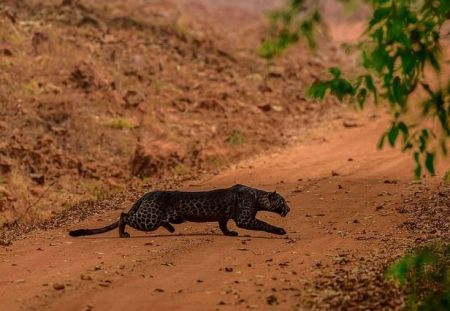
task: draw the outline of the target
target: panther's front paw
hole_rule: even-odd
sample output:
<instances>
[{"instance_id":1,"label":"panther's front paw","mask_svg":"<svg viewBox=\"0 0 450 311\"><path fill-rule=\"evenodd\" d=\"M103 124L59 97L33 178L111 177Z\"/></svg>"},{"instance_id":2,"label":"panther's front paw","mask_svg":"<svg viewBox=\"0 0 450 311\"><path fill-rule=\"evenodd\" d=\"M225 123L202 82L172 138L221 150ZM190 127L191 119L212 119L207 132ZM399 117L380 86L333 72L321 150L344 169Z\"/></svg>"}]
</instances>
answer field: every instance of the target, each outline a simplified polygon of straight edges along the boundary
<instances>
[{"instance_id":1,"label":"panther's front paw","mask_svg":"<svg viewBox=\"0 0 450 311\"><path fill-rule=\"evenodd\" d=\"M225 235L234 237L238 236L238 232L234 231L231 231L229 232Z\"/></svg>"},{"instance_id":2,"label":"panther's front paw","mask_svg":"<svg viewBox=\"0 0 450 311\"><path fill-rule=\"evenodd\" d=\"M286 231L282 228L277 228L274 232L275 234L280 235L285 235L286 233Z\"/></svg>"},{"instance_id":3,"label":"panther's front paw","mask_svg":"<svg viewBox=\"0 0 450 311\"><path fill-rule=\"evenodd\" d=\"M120 238L130 238L130 234L126 232L125 232L121 234L120 233Z\"/></svg>"}]
</instances>

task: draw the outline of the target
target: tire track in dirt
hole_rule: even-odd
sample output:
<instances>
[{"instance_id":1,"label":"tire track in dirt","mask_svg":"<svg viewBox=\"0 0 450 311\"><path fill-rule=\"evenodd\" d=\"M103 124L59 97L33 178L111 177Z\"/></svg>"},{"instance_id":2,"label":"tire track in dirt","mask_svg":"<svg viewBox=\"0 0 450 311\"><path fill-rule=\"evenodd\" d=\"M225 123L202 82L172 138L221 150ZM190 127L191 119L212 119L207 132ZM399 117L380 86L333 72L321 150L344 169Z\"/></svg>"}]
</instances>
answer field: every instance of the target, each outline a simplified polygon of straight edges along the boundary
<instances>
[{"instance_id":1,"label":"tire track in dirt","mask_svg":"<svg viewBox=\"0 0 450 311\"><path fill-rule=\"evenodd\" d=\"M387 123L384 117L374 120L359 116L365 126L351 129L324 130L317 134L328 138L319 142L294 146L276 153L245 161L221 174L186 184L182 188L194 190L229 186L235 183L241 183L269 190L276 190L288 198L292 212L286 219L263 213L259 217L287 229L287 237L272 236L268 234L237 229L241 236L234 238L222 236L216 223L202 224L187 223L176 226L176 234L170 234L163 229L147 234L130 230L131 239L119 239L115 231L103 235L74 239L67 235L67 228L36 232L0 251L0 294L4 310L136 310L148 308L178 310L213 310L260 309L271 308L275 305L280 309L302 309L302 297L307 294L304 284L314 279L318 272L334 264L336 259L350 254L355 257L381 252L386 237L395 237L400 243L408 232L397 227L405 217L395 211L393 207L414 192L410 157L393 150L375 151L375 142ZM103 225L116 219L119 213L115 211L91 218L72 227ZM430 186L438 183L438 178L430 178L423 181ZM347 266L355 263L343 261Z\"/></svg>"}]
</instances>

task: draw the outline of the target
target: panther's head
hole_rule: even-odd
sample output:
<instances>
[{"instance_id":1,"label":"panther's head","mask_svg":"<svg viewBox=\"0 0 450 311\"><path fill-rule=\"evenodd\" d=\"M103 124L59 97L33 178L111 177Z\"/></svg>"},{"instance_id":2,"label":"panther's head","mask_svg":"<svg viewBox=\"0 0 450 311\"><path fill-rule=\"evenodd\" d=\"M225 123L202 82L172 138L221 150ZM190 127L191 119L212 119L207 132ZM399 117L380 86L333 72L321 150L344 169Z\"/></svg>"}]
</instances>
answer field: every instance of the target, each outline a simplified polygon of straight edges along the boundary
<instances>
[{"instance_id":1,"label":"panther's head","mask_svg":"<svg viewBox=\"0 0 450 311\"><path fill-rule=\"evenodd\" d=\"M289 213L290 209L286 202L286 200L279 194L275 192L271 192L264 196L263 200L262 200L261 204L264 210L274 212L284 217Z\"/></svg>"}]
</instances>

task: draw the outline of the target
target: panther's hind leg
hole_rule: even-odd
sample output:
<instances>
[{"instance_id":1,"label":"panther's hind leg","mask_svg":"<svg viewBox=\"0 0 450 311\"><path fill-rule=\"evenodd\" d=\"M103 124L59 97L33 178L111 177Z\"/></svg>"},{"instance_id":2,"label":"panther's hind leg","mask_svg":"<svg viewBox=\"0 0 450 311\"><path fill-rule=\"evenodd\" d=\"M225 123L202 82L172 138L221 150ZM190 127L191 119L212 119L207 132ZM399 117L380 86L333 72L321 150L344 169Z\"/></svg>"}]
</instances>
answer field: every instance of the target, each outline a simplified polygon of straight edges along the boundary
<instances>
[{"instance_id":1,"label":"panther's hind leg","mask_svg":"<svg viewBox=\"0 0 450 311\"><path fill-rule=\"evenodd\" d=\"M175 232L175 228L169 223L165 222L162 222L161 225L163 227L169 231L171 233Z\"/></svg>"},{"instance_id":2,"label":"panther's hind leg","mask_svg":"<svg viewBox=\"0 0 450 311\"><path fill-rule=\"evenodd\" d=\"M220 228L224 235L229 236L238 236L238 233L234 231L230 231L227 227L227 224L228 220L219 220L219 224Z\"/></svg>"},{"instance_id":3,"label":"panther's hind leg","mask_svg":"<svg viewBox=\"0 0 450 311\"><path fill-rule=\"evenodd\" d=\"M122 238L130 238L130 234L126 232L125 233L126 220L127 214L126 213L122 213L119 220L119 237Z\"/></svg>"}]
</instances>

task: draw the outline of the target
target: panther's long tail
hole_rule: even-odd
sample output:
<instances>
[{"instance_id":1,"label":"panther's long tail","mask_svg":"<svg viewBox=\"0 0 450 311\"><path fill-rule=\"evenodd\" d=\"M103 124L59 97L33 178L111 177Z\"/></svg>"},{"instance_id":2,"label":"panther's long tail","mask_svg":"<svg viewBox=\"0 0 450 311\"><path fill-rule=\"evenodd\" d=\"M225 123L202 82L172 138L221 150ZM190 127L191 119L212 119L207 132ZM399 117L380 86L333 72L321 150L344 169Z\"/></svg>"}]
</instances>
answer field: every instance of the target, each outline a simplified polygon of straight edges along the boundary
<instances>
[{"instance_id":1,"label":"panther's long tail","mask_svg":"<svg viewBox=\"0 0 450 311\"><path fill-rule=\"evenodd\" d=\"M119 221L104 227L95 229L82 229L74 230L69 232L69 235L74 237L90 235L98 234L107 232L112 230L118 227L119 225Z\"/></svg>"}]
</instances>

